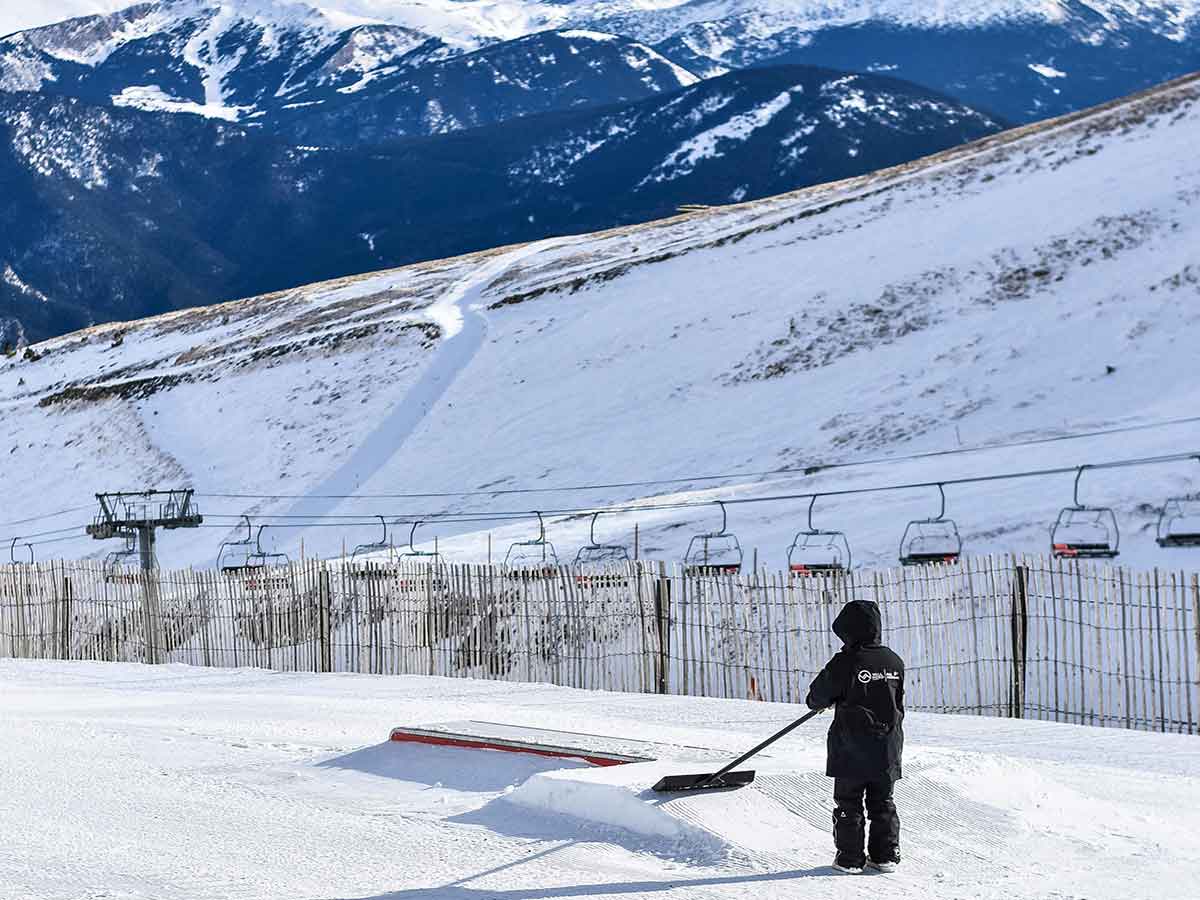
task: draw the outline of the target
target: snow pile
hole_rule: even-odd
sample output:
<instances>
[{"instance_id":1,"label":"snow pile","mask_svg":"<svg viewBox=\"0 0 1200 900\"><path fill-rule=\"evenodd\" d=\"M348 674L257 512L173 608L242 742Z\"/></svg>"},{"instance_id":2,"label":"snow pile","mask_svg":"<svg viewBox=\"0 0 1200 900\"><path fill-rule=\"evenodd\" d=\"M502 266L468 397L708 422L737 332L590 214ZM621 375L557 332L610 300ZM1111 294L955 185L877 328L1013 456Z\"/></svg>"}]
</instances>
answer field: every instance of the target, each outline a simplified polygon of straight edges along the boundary
<instances>
[{"instance_id":1,"label":"snow pile","mask_svg":"<svg viewBox=\"0 0 1200 900\"><path fill-rule=\"evenodd\" d=\"M545 772L535 775L503 799L507 802L538 811L564 815L654 838L662 838L679 843L705 844L711 838L706 832L667 813L649 787L660 777L663 766L650 763L599 769Z\"/></svg>"}]
</instances>

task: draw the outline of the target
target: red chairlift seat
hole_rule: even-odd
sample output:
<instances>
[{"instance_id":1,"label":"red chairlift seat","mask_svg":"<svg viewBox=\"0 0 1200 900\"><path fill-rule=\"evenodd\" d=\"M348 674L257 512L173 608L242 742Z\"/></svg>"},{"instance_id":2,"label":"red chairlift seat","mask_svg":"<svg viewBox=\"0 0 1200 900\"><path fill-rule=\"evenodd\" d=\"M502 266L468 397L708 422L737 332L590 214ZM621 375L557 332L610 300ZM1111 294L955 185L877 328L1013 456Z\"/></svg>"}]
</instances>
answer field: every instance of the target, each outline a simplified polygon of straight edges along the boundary
<instances>
[{"instance_id":1,"label":"red chairlift seat","mask_svg":"<svg viewBox=\"0 0 1200 900\"><path fill-rule=\"evenodd\" d=\"M808 529L797 534L788 550L788 567L792 577L828 576L845 574L851 567L852 555L846 534L840 531L822 530L815 527L813 520L813 513L816 500L821 495L814 495L810 500L808 512Z\"/></svg>"},{"instance_id":2,"label":"red chairlift seat","mask_svg":"<svg viewBox=\"0 0 1200 900\"><path fill-rule=\"evenodd\" d=\"M1112 508L1088 506L1079 500L1079 487L1082 474L1089 466L1081 466L1076 473L1073 505L1061 510L1051 530L1051 548L1053 557L1059 559L1111 559L1119 556L1120 532L1115 512Z\"/></svg>"}]
</instances>

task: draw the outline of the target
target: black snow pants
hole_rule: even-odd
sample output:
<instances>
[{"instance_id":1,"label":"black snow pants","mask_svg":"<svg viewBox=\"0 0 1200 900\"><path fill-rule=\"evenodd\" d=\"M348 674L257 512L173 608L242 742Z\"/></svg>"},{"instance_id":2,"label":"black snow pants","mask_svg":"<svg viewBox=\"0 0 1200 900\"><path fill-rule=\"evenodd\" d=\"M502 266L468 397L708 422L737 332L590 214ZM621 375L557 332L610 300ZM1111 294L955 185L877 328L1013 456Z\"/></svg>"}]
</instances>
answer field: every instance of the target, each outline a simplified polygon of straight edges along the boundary
<instances>
[{"instance_id":1,"label":"black snow pants","mask_svg":"<svg viewBox=\"0 0 1200 900\"><path fill-rule=\"evenodd\" d=\"M864 845L865 834L864 819L864 795L867 816L870 820L870 836L866 844L870 859L880 862L899 861L899 838L900 824L893 798L894 780L885 774L873 779L835 778L834 797L836 805L833 815L835 843L840 864L858 868L865 864Z\"/></svg>"}]
</instances>

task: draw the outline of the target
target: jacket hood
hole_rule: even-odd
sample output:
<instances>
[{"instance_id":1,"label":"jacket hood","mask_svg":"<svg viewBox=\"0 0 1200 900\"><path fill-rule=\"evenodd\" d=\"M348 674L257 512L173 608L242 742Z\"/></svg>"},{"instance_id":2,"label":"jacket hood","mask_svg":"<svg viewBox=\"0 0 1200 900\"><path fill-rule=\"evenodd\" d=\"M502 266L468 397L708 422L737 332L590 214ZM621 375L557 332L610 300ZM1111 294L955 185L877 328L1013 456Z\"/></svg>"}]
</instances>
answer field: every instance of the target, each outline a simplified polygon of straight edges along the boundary
<instances>
[{"instance_id":1,"label":"jacket hood","mask_svg":"<svg viewBox=\"0 0 1200 900\"><path fill-rule=\"evenodd\" d=\"M878 606L874 601L857 600L847 603L832 624L833 633L848 646L868 645L878 643L882 634L881 614Z\"/></svg>"}]
</instances>

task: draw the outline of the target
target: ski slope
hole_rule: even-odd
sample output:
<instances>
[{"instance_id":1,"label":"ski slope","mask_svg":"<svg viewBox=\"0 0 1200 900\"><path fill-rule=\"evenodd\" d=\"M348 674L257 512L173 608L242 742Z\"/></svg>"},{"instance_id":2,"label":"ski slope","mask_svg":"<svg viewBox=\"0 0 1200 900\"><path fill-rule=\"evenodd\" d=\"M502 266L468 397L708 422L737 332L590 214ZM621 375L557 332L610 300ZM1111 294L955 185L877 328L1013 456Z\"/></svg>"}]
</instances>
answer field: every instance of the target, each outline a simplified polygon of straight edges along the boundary
<instances>
[{"instance_id":1,"label":"ski slope","mask_svg":"<svg viewBox=\"0 0 1200 900\"><path fill-rule=\"evenodd\" d=\"M108 325L49 341L0 368L0 412L10 425L3 538L79 526L95 491L191 484L212 528L163 536L162 565L210 565L240 516L336 515L358 524L268 530L267 547L332 555L379 536L371 517L412 518L444 511L490 514L605 506L633 501L694 502L879 487L1200 450L1200 401L1194 349L1199 333L1200 162L1192 150L1200 136L1200 87L1194 77L1087 114L1010 133L876 175L743 205L706 210L651 224L439 261L135 323ZM952 487L947 502L971 553L1046 552L1049 522L1071 501L1072 477ZM1123 564L1192 569L1195 551L1159 551L1152 538L1162 502L1200 488L1200 462L1086 474L1081 499L1117 508L1123 536ZM937 513L935 490L825 499L817 506L817 526L846 530L859 566L894 565L905 522ZM609 516L599 522L600 539L631 543L636 525L645 557L679 559L691 534L720 526L716 508ZM799 500L731 507L730 527L764 566L779 567L808 507ZM537 531L532 517L515 525L425 526L421 537L457 560L480 560ZM550 536L566 558L587 541L587 518L549 517ZM105 554L77 531L35 548L40 558ZM700 479L705 476L869 459L872 464L822 473ZM676 482L580 491L562 487L662 480ZM475 490L476 496L395 496ZM914 454L962 450L946 457L903 459ZM1095 438L1054 440L1096 430Z\"/></svg>"},{"instance_id":2,"label":"ski slope","mask_svg":"<svg viewBox=\"0 0 1200 900\"><path fill-rule=\"evenodd\" d=\"M661 772L706 769L795 718L796 707L412 677L325 676L106 664L19 662L0 660L0 721L6 739L0 743L0 897L24 900L118 897L124 900L548 900L580 897L679 900L904 898L1150 900L1190 900L1200 859L1200 743L1193 737L1005 720L911 714L904 780L898 784L904 864L894 876L834 874L829 826L831 782L822 776L824 725L803 728L759 761L756 787L728 794L657 799L644 790ZM392 725L478 719L659 742L659 761L601 770L529 756L387 743Z\"/></svg>"}]
</instances>

